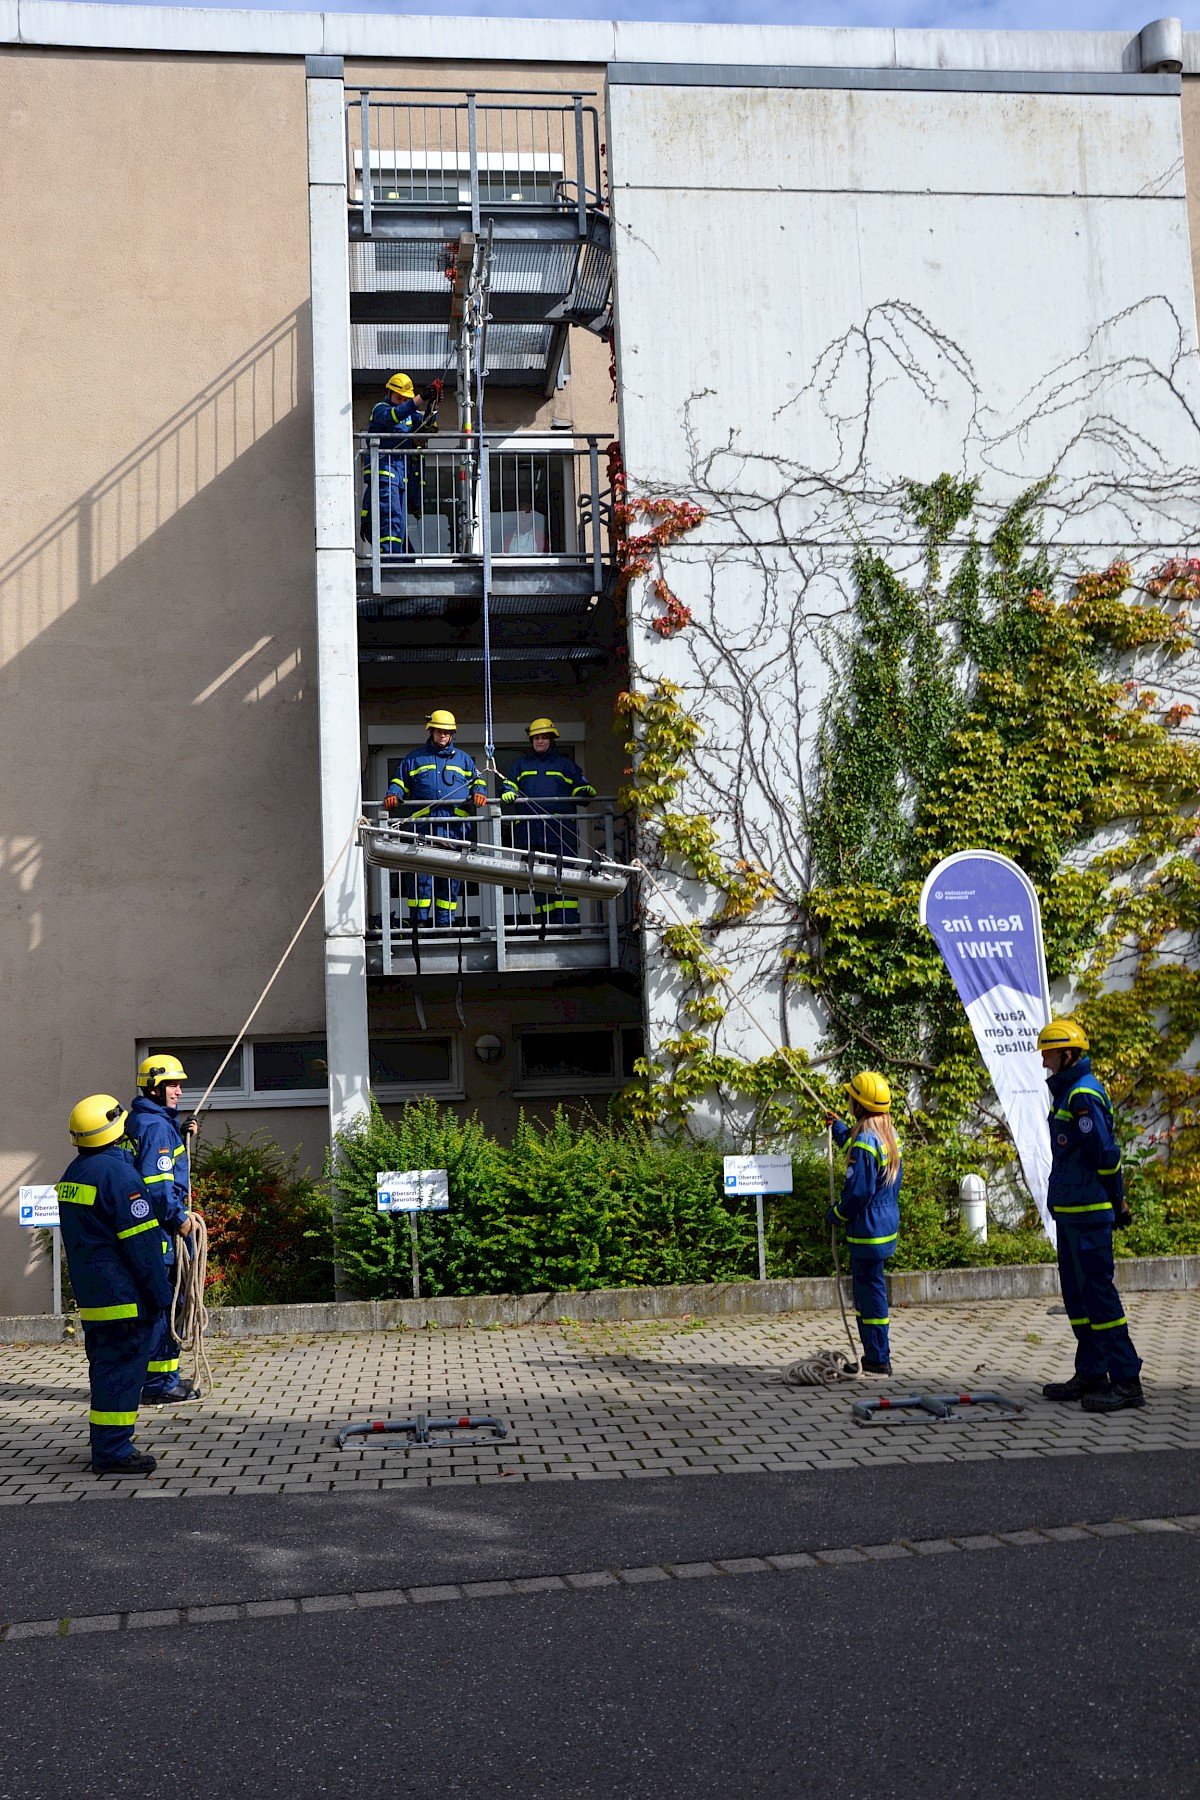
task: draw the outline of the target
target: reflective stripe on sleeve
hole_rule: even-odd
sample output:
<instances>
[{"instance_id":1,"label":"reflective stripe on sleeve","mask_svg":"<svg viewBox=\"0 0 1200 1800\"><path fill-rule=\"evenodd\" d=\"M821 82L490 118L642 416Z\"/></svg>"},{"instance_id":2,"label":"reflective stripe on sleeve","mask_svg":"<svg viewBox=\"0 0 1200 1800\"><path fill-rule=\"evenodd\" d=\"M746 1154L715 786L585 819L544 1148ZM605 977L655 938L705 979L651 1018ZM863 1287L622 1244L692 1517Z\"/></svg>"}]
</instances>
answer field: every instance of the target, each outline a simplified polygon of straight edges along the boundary
<instances>
[{"instance_id":1,"label":"reflective stripe on sleeve","mask_svg":"<svg viewBox=\"0 0 1200 1800\"><path fill-rule=\"evenodd\" d=\"M138 1307L136 1303L124 1303L109 1306L91 1307L81 1306L79 1310L81 1319L90 1322L101 1322L134 1319L138 1319Z\"/></svg>"},{"instance_id":2,"label":"reflective stripe on sleeve","mask_svg":"<svg viewBox=\"0 0 1200 1800\"><path fill-rule=\"evenodd\" d=\"M144 1185L151 1185L158 1184L173 1180L173 1173L169 1173L151 1175L143 1177Z\"/></svg>"},{"instance_id":3,"label":"reflective stripe on sleeve","mask_svg":"<svg viewBox=\"0 0 1200 1800\"><path fill-rule=\"evenodd\" d=\"M132 1426L137 1424L137 1410L131 1412L101 1411L93 1409L89 1411L89 1424L97 1426Z\"/></svg>"},{"instance_id":4,"label":"reflective stripe on sleeve","mask_svg":"<svg viewBox=\"0 0 1200 1800\"><path fill-rule=\"evenodd\" d=\"M874 1237L854 1237L848 1235L847 1242L851 1244L877 1245L895 1242L898 1237L898 1232L884 1236Z\"/></svg>"},{"instance_id":5,"label":"reflective stripe on sleeve","mask_svg":"<svg viewBox=\"0 0 1200 1800\"><path fill-rule=\"evenodd\" d=\"M160 1228L156 1219L151 1219L116 1233L118 1240L125 1240L142 1233Z\"/></svg>"},{"instance_id":6,"label":"reflective stripe on sleeve","mask_svg":"<svg viewBox=\"0 0 1200 1800\"><path fill-rule=\"evenodd\" d=\"M1055 1203L1054 1210L1054 1217L1070 1215L1112 1210L1112 1203L1107 1201L1100 1203L1094 1203L1078 1206L1062 1206Z\"/></svg>"},{"instance_id":7,"label":"reflective stripe on sleeve","mask_svg":"<svg viewBox=\"0 0 1200 1800\"><path fill-rule=\"evenodd\" d=\"M1111 1168L1098 1169L1097 1173L1102 1176L1110 1176L1114 1175L1120 1171L1121 1164L1119 1163Z\"/></svg>"}]
</instances>

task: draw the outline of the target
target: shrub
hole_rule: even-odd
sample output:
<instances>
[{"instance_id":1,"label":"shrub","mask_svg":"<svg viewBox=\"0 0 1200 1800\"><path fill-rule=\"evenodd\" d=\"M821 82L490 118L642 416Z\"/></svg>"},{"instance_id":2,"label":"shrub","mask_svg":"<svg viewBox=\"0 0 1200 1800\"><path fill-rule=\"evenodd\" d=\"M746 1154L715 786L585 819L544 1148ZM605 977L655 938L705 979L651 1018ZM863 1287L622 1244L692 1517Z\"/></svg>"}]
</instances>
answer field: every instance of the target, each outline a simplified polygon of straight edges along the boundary
<instances>
[{"instance_id":1,"label":"shrub","mask_svg":"<svg viewBox=\"0 0 1200 1800\"><path fill-rule=\"evenodd\" d=\"M206 1296L210 1304L245 1305L293 1303L329 1300L333 1294L333 1232L328 1188L297 1171L296 1157L290 1159L262 1132L240 1141L227 1131L222 1142L201 1146L193 1161L193 1197L205 1215L209 1233L209 1264Z\"/></svg>"}]
</instances>

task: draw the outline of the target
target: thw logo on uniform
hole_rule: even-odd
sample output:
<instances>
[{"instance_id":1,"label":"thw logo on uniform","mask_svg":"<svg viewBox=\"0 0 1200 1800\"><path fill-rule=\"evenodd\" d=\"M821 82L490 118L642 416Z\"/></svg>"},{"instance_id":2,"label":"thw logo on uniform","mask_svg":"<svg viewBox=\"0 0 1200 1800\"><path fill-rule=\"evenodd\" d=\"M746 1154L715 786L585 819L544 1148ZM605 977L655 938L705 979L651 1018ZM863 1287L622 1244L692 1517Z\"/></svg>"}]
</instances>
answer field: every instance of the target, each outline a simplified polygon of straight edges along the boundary
<instances>
[{"instance_id":1,"label":"thw logo on uniform","mask_svg":"<svg viewBox=\"0 0 1200 1800\"><path fill-rule=\"evenodd\" d=\"M157 1159L157 1167L158 1171L163 1173L170 1172L173 1167L173 1159L169 1153L165 1152L159 1155Z\"/></svg>"},{"instance_id":2,"label":"thw logo on uniform","mask_svg":"<svg viewBox=\"0 0 1200 1800\"><path fill-rule=\"evenodd\" d=\"M132 1217L141 1220L149 1216L151 1209L149 1202L143 1197L138 1197L131 1200L130 1211Z\"/></svg>"}]
</instances>

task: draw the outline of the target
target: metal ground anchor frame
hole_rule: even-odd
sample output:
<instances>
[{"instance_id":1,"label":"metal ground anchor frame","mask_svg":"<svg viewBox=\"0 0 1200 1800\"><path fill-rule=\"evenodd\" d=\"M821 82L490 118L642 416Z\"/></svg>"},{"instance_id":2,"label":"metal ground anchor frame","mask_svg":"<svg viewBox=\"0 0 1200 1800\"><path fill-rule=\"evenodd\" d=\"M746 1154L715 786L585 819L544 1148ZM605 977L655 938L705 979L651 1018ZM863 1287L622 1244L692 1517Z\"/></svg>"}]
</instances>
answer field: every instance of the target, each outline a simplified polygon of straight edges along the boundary
<instances>
[{"instance_id":1,"label":"metal ground anchor frame","mask_svg":"<svg viewBox=\"0 0 1200 1800\"><path fill-rule=\"evenodd\" d=\"M952 1394L918 1395L873 1398L857 1401L852 1406L852 1414L858 1424L869 1425L874 1422L874 1415L893 1410L922 1410L938 1422L944 1422L953 1417L955 1408L965 1406L992 1406L1014 1415L1019 1415L1025 1412L1024 1405L997 1394L960 1392Z\"/></svg>"},{"instance_id":2,"label":"metal ground anchor frame","mask_svg":"<svg viewBox=\"0 0 1200 1800\"><path fill-rule=\"evenodd\" d=\"M337 1435L336 1442L340 1450L350 1437L395 1434L407 1435L410 1445L429 1446L451 1444L457 1441L453 1435L434 1437L433 1433L451 1434L462 1431L485 1431L498 1441L508 1436L508 1427L493 1417L463 1415L453 1418L432 1418L420 1413L415 1418L404 1420L378 1420L344 1426Z\"/></svg>"}]
</instances>

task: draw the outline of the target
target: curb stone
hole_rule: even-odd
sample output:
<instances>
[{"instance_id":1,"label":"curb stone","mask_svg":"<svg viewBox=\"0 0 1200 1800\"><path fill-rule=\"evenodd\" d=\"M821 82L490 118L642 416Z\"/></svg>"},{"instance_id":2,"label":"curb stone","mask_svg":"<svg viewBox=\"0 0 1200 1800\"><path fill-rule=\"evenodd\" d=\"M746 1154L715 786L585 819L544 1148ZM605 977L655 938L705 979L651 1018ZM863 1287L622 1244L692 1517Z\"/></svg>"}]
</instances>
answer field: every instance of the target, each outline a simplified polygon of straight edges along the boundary
<instances>
[{"instance_id":1,"label":"curb stone","mask_svg":"<svg viewBox=\"0 0 1200 1800\"><path fill-rule=\"evenodd\" d=\"M238 1339L280 1335L353 1334L435 1327L444 1329L638 1321L689 1317L699 1319L832 1310L837 1305L833 1278L805 1278L566 1292L211 1309L212 1336ZM892 1306L1059 1298L1057 1271L1053 1263L993 1267L897 1272L887 1277ZM1117 1281L1126 1292L1182 1291L1200 1288L1200 1255L1117 1259ZM78 1320L43 1314L0 1318L0 1343L56 1343L65 1338L70 1323L82 1344Z\"/></svg>"}]
</instances>

